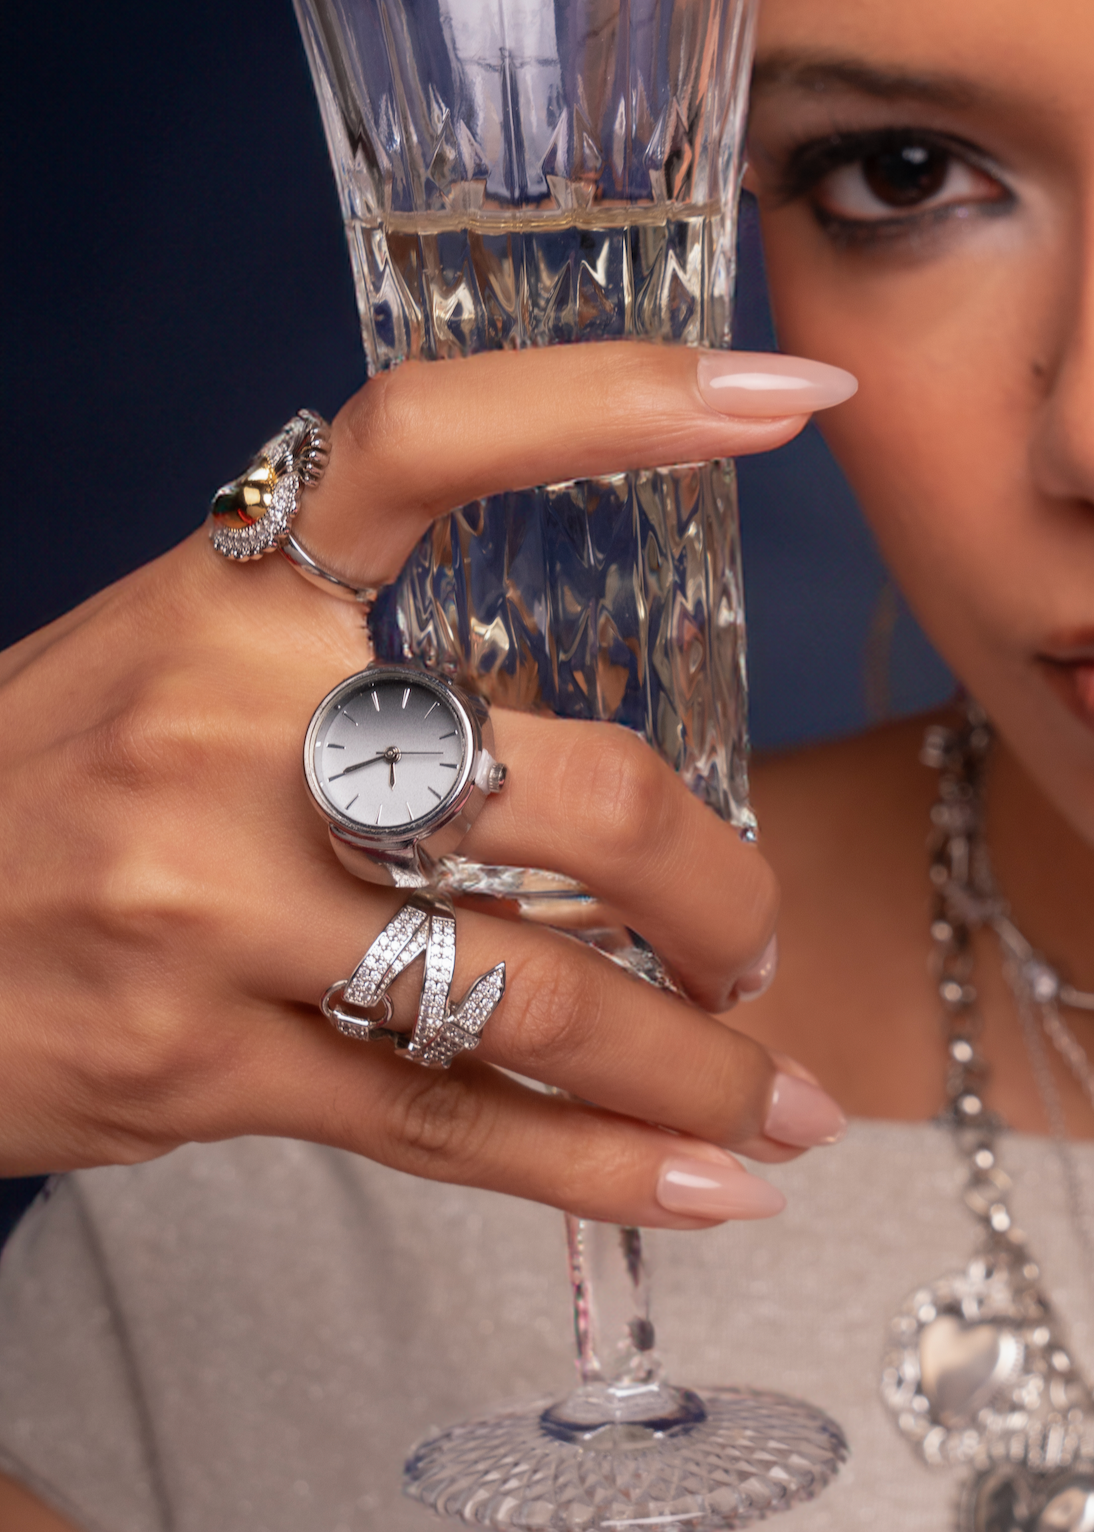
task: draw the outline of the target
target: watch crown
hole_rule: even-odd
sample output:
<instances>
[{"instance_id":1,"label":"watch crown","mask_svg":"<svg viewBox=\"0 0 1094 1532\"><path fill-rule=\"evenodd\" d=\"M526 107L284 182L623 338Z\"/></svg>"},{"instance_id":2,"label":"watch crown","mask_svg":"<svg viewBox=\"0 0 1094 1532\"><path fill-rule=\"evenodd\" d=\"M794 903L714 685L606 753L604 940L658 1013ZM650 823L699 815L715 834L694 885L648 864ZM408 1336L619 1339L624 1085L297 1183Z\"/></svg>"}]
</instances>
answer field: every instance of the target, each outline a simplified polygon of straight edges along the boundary
<instances>
[{"instance_id":1,"label":"watch crown","mask_svg":"<svg viewBox=\"0 0 1094 1532\"><path fill-rule=\"evenodd\" d=\"M493 761L487 774L486 791L490 794L499 793L505 785L509 768L505 764Z\"/></svg>"}]
</instances>

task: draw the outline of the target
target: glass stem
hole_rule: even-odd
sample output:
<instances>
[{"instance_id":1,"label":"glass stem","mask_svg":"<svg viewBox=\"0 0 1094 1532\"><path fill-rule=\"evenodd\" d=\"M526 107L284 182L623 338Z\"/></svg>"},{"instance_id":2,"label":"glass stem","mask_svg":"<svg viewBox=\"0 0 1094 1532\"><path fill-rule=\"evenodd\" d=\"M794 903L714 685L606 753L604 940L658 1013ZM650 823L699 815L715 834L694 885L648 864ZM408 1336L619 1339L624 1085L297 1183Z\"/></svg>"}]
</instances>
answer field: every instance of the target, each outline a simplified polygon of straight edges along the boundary
<instances>
[{"instance_id":1,"label":"glass stem","mask_svg":"<svg viewBox=\"0 0 1094 1532\"><path fill-rule=\"evenodd\" d=\"M654 1382L660 1375L660 1363L654 1350L655 1334L650 1315L649 1279L640 1229L603 1224L565 1215L578 1371L582 1384L597 1383L627 1385Z\"/></svg>"},{"instance_id":2,"label":"glass stem","mask_svg":"<svg viewBox=\"0 0 1094 1532\"><path fill-rule=\"evenodd\" d=\"M597 1352L595 1301L591 1281L585 1241L587 1222L567 1213L565 1223L577 1368L581 1383L601 1381L603 1375Z\"/></svg>"}]
</instances>

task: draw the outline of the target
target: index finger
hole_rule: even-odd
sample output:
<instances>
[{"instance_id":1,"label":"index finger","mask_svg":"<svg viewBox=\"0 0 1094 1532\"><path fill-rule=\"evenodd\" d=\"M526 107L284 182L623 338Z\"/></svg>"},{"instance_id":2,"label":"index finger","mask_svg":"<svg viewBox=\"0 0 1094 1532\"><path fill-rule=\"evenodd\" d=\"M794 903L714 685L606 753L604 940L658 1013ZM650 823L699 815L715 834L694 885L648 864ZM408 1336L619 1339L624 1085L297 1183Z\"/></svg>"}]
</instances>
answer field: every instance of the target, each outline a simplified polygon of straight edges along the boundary
<instances>
[{"instance_id":1,"label":"index finger","mask_svg":"<svg viewBox=\"0 0 1094 1532\"><path fill-rule=\"evenodd\" d=\"M353 580L373 586L393 578L431 520L478 497L545 484L676 463L706 461L772 449L798 434L812 411L846 400L858 386L849 373L820 363L760 353L717 352L623 341L482 354L441 363L409 362L374 378L345 405L333 422L330 466L321 484L305 496L295 529L312 556Z\"/></svg>"}]
</instances>

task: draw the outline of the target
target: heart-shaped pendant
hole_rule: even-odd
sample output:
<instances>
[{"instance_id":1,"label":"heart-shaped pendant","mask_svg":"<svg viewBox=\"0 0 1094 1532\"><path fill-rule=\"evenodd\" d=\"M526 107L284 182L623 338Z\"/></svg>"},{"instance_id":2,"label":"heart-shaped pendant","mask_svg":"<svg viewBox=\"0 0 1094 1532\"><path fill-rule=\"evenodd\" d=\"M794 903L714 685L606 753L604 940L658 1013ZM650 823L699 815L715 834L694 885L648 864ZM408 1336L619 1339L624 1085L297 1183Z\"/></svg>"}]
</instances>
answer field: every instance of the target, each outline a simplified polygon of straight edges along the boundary
<instances>
[{"instance_id":1,"label":"heart-shaped pendant","mask_svg":"<svg viewBox=\"0 0 1094 1532\"><path fill-rule=\"evenodd\" d=\"M1004 1464L973 1477L963 1494L956 1532L1094 1532L1094 1461L1088 1460L1049 1474L1035 1474L1018 1465Z\"/></svg>"},{"instance_id":2,"label":"heart-shaped pendant","mask_svg":"<svg viewBox=\"0 0 1094 1532\"><path fill-rule=\"evenodd\" d=\"M918 1337L920 1390L929 1402L931 1418L948 1427L971 1423L982 1406L989 1404L1002 1387L1017 1377L1024 1355L1024 1346L1014 1331L998 1321L970 1325L948 1312L925 1324Z\"/></svg>"},{"instance_id":3,"label":"heart-shaped pendant","mask_svg":"<svg viewBox=\"0 0 1094 1532\"><path fill-rule=\"evenodd\" d=\"M882 1395L903 1433L916 1445L928 1463L971 1464L983 1471L1002 1461L1045 1474L1094 1457L1094 1403L1063 1342L1055 1317L1037 1282L1039 1271L1023 1248L997 1250L974 1259L964 1271L947 1276L915 1292L893 1322L882 1377Z\"/></svg>"}]
</instances>

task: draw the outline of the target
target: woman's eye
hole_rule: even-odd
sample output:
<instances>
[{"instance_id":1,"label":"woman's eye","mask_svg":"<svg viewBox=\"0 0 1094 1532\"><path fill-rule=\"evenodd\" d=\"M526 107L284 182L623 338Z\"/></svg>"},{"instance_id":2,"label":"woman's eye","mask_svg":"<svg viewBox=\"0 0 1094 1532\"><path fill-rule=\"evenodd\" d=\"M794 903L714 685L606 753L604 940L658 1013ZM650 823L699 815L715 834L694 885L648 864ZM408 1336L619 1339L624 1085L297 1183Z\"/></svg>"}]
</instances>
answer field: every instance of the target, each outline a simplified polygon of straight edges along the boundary
<instances>
[{"instance_id":1,"label":"woman's eye","mask_svg":"<svg viewBox=\"0 0 1094 1532\"><path fill-rule=\"evenodd\" d=\"M892 207L914 206L931 199L944 187L955 166L952 158L940 149L917 144L911 144L865 156L861 163L861 177L869 191L880 202Z\"/></svg>"},{"instance_id":2,"label":"woman's eye","mask_svg":"<svg viewBox=\"0 0 1094 1532\"><path fill-rule=\"evenodd\" d=\"M880 145L815 177L809 194L822 220L849 223L877 223L969 204L1005 201L1010 196L1000 182L942 145L905 141Z\"/></svg>"}]
</instances>

